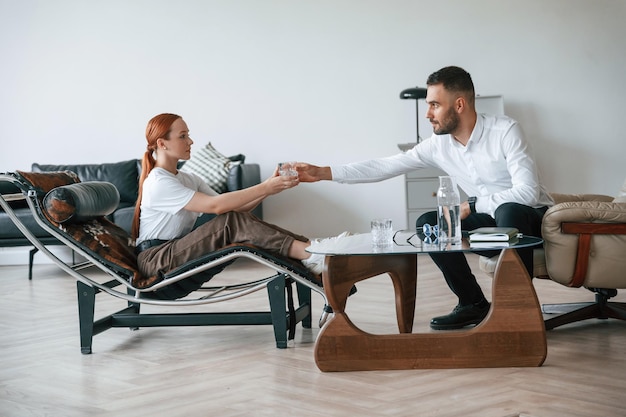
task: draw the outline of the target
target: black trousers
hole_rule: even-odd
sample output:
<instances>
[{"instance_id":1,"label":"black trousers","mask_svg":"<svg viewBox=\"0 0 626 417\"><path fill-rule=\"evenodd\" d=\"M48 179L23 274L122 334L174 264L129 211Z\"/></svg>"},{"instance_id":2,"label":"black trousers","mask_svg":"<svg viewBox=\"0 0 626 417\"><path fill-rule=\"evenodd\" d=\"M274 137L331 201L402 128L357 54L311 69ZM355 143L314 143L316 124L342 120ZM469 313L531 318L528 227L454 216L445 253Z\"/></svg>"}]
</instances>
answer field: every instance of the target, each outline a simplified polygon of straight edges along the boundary
<instances>
[{"instance_id":1,"label":"black trousers","mask_svg":"<svg viewBox=\"0 0 626 417\"><path fill-rule=\"evenodd\" d=\"M516 227L522 234L541 237L541 221L548 207L534 208L516 203L505 203L498 207L495 213L495 219L488 214L480 213L471 214L465 219L461 221L462 230L467 231L480 227L493 226ZM459 305L467 305L482 301L485 297L473 274L463 253L430 253L431 258L442 272L447 284L459 299ZM533 277L533 248L517 249L517 251L530 276ZM437 213L433 211L424 214L417 219L416 227L419 231L424 224L437 225ZM490 257L499 255L500 251L487 250L474 252L481 255Z\"/></svg>"}]
</instances>

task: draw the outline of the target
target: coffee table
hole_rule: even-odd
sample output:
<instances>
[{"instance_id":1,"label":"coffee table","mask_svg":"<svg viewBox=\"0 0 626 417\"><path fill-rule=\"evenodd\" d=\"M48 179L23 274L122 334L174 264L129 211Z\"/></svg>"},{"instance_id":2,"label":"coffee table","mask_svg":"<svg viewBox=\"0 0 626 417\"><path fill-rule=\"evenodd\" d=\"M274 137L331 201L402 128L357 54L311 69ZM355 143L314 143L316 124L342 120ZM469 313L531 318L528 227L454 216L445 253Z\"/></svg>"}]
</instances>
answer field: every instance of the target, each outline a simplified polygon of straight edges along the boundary
<instances>
[{"instance_id":1,"label":"coffee table","mask_svg":"<svg viewBox=\"0 0 626 417\"><path fill-rule=\"evenodd\" d=\"M415 311L417 280L417 255L435 252L464 252L475 251L464 237L462 244L454 246L426 245L416 237L407 242L406 238L410 233L395 235L395 244L384 248L373 247L369 232L311 246L307 251L326 255L322 277L326 295L334 314L322 328L317 338L314 350L315 361L321 371L333 371L409 369L542 366L547 354L546 334L539 303L530 278L514 248L538 246L543 241L535 237L523 237L509 247L493 248L501 251L493 280L491 309L483 322L472 328L449 331L432 331L425 333L412 333ZM345 311L348 296L353 285L358 282L385 273L390 276L394 287L396 310L399 333L381 335L364 332L352 322Z\"/></svg>"}]
</instances>

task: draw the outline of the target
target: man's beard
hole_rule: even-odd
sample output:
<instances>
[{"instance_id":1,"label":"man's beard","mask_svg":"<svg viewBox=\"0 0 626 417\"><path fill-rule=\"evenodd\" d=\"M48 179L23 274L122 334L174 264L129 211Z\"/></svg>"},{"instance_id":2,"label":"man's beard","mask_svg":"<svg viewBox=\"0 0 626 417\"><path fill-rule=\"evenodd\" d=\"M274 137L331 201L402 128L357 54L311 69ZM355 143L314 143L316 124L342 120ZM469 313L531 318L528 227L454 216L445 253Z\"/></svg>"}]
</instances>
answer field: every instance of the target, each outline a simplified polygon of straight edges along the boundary
<instances>
[{"instance_id":1,"label":"man's beard","mask_svg":"<svg viewBox=\"0 0 626 417\"><path fill-rule=\"evenodd\" d=\"M433 132L438 135L450 134L455 131L458 127L460 119L457 113L451 108L441 121L438 123L437 128L433 127Z\"/></svg>"}]
</instances>

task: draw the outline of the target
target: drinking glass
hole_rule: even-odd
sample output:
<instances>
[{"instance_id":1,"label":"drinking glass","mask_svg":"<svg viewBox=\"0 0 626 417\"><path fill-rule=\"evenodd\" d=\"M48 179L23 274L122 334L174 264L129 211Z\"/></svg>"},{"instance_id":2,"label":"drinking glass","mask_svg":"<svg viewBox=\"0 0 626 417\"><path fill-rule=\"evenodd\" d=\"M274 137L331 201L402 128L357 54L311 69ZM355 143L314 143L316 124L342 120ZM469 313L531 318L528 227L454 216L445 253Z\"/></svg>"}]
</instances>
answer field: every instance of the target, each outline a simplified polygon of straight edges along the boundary
<instances>
[{"instance_id":1,"label":"drinking glass","mask_svg":"<svg viewBox=\"0 0 626 417\"><path fill-rule=\"evenodd\" d=\"M392 245L393 237L392 220L387 218L379 218L371 220L371 225L372 245L379 247L384 246L388 246Z\"/></svg>"},{"instance_id":2,"label":"drinking glass","mask_svg":"<svg viewBox=\"0 0 626 417\"><path fill-rule=\"evenodd\" d=\"M295 169L296 162L279 162L278 167L279 175L284 176L297 176L298 174L296 168Z\"/></svg>"}]
</instances>

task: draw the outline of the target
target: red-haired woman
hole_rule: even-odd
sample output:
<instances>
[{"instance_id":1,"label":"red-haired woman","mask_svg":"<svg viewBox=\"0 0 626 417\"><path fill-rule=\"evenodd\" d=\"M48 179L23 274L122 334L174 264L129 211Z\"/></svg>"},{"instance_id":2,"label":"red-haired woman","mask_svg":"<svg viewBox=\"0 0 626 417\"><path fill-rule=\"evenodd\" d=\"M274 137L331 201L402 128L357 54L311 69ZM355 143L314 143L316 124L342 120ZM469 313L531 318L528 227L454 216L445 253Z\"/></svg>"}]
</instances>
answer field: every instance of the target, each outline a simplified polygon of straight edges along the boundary
<instances>
[{"instance_id":1,"label":"red-haired woman","mask_svg":"<svg viewBox=\"0 0 626 417\"><path fill-rule=\"evenodd\" d=\"M142 161L142 172L139 183L139 197L136 205L132 231L137 243L139 269L147 276L169 271L191 260L233 243L246 243L300 261L315 274L321 274L323 259L322 255L312 255L304 250L312 243L308 238L295 234L263 221L250 213L264 198L300 184L297 176L281 176L275 171L271 177L261 183L242 190L219 194L214 191L197 175L177 170L179 160L189 160L193 141L189 135L189 130L184 120L178 114L158 114L149 121L146 130L147 148ZM215 218L193 230L196 219L202 213L216 214Z\"/></svg>"}]
</instances>

